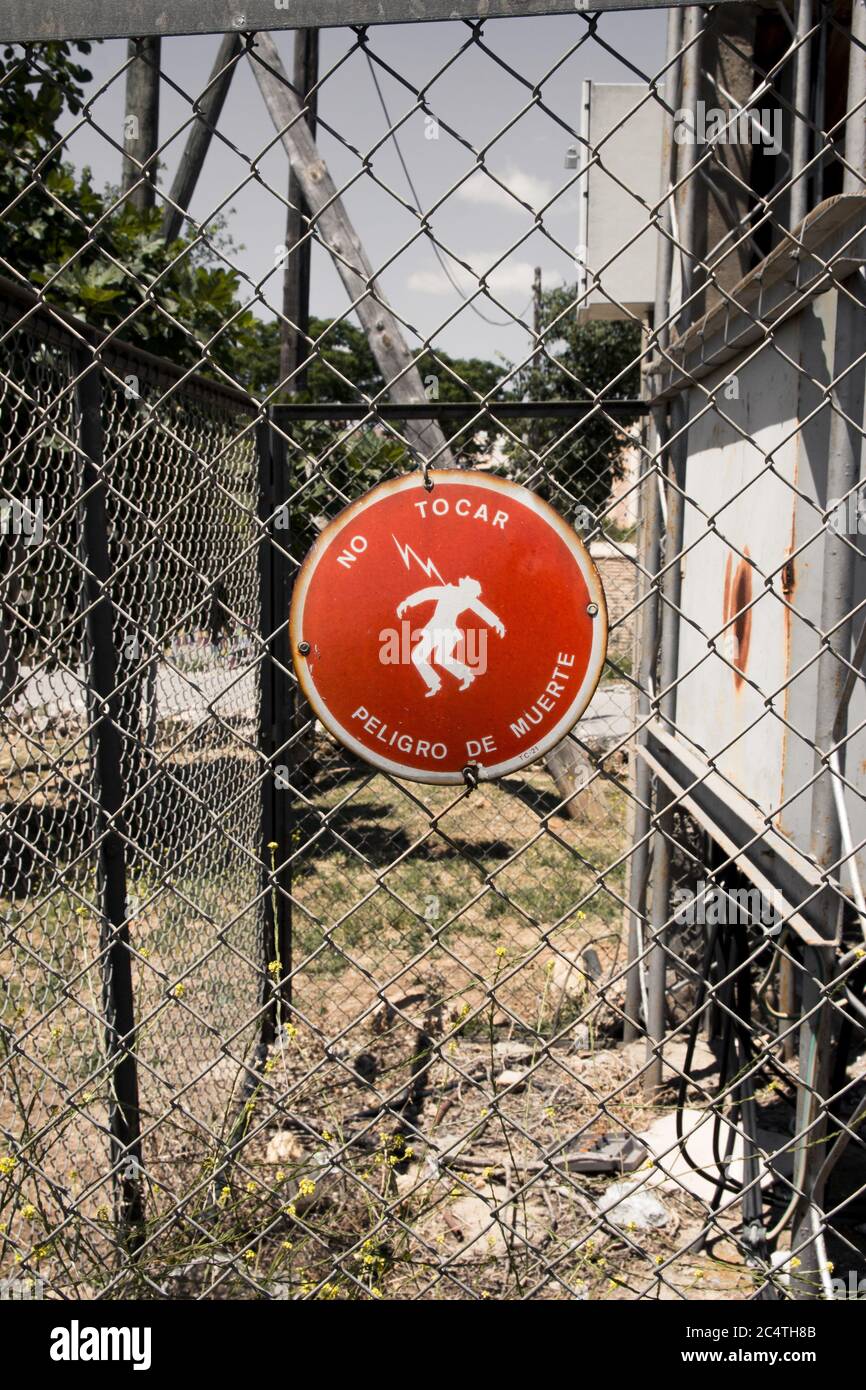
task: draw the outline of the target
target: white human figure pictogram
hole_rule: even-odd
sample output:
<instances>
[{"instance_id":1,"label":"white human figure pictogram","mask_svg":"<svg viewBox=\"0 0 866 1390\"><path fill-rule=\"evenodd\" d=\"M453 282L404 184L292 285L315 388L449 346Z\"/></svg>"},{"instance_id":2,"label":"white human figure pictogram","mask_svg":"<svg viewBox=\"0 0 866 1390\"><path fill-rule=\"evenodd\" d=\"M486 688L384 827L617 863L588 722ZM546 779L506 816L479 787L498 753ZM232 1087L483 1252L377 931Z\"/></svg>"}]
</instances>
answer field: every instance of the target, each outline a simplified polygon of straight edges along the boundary
<instances>
[{"instance_id":1,"label":"white human figure pictogram","mask_svg":"<svg viewBox=\"0 0 866 1390\"><path fill-rule=\"evenodd\" d=\"M456 624L461 614L470 611L492 627L501 638L505 636L505 627L499 618L480 600L481 584L473 578L463 577L458 582L427 587L411 595L401 602L396 610L398 618L402 619L407 609L428 602L435 602L436 606L430 619L421 631L420 638L413 650L411 659L428 688L427 697L435 695L441 688L441 680L431 663L430 658L460 682L459 690L466 690L477 676L467 664L453 659L454 651L465 635Z\"/></svg>"}]
</instances>

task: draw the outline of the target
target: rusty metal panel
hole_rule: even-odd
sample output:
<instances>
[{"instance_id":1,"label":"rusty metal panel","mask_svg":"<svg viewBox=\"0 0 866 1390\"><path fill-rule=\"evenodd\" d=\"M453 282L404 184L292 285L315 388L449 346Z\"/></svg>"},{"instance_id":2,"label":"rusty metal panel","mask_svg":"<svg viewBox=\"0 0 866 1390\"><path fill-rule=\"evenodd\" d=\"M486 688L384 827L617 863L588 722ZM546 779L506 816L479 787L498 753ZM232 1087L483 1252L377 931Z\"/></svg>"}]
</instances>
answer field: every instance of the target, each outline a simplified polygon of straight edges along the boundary
<instances>
[{"instance_id":1,"label":"rusty metal panel","mask_svg":"<svg viewBox=\"0 0 866 1390\"><path fill-rule=\"evenodd\" d=\"M677 726L681 734L705 752L716 751L716 765L742 792L768 813L780 804L787 743L787 684L790 672L790 626L785 600L789 578L784 567L792 545L797 464L796 429L799 374L787 366L783 355L796 352L799 329L796 319L778 332L779 352L763 351L727 365L688 394L691 416L687 465ZM718 409L706 409L706 391L718 399Z\"/></svg>"}]
</instances>

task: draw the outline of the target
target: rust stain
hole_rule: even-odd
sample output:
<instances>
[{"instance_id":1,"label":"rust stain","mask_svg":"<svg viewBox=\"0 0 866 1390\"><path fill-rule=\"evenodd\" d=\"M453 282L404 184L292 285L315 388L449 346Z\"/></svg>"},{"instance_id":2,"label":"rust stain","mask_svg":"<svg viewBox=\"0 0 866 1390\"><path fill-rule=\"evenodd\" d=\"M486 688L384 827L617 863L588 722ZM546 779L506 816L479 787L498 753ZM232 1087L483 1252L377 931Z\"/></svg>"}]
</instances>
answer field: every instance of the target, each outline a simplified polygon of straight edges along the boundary
<instances>
[{"instance_id":1,"label":"rust stain","mask_svg":"<svg viewBox=\"0 0 866 1390\"><path fill-rule=\"evenodd\" d=\"M744 556L734 570L732 553L728 553L725 568L723 615L724 623L730 626L733 649L732 660L736 669L732 672L736 691L742 688L749 655L752 621L752 568L748 561L748 548L744 548Z\"/></svg>"},{"instance_id":2,"label":"rust stain","mask_svg":"<svg viewBox=\"0 0 866 1390\"><path fill-rule=\"evenodd\" d=\"M787 759L789 743L789 730L787 722L790 690L790 685L787 679L792 667L792 616L791 607L796 591L798 576L793 554L796 548L796 511L792 506L790 541L790 552L782 569L781 580L782 593L785 600L783 606L784 648L784 670L786 678L780 698L783 721L779 786L779 798L784 802L787 783ZM776 823L783 832L788 833L787 822L787 808L783 806L776 818Z\"/></svg>"}]
</instances>

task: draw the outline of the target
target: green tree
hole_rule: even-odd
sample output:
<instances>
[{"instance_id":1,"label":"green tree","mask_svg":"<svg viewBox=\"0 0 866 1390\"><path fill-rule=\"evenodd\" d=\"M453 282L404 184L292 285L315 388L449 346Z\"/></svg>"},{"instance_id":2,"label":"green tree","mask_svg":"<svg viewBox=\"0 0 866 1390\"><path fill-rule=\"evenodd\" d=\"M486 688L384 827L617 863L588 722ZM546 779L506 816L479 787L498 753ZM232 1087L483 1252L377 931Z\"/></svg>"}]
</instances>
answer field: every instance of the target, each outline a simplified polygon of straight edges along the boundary
<instances>
[{"instance_id":1,"label":"green tree","mask_svg":"<svg viewBox=\"0 0 866 1390\"><path fill-rule=\"evenodd\" d=\"M161 231L161 212L157 209L141 213L122 202L114 189L96 190L89 168L79 173L64 156L57 125L65 110L77 116L84 103L84 86L92 77L74 54L88 55L90 44L53 43L29 47L23 54L7 46L0 61L0 257L7 270L45 288L46 299L98 328L110 330L122 325L121 336L182 365L215 363L230 371L243 360L256 335L253 314L240 310L237 274L223 266L208 245L220 236L219 227L202 244L180 239L166 246Z\"/></svg>"},{"instance_id":2,"label":"green tree","mask_svg":"<svg viewBox=\"0 0 866 1390\"><path fill-rule=\"evenodd\" d=\"M21 51L6 46L0 60L0 256L10 270L45 288L47 299L101 329L120 329L120 335L180 364L212 363L228 371L241 386L269 397L279 379L279 327L276 320L263 321L241 308L240 278L214 254L225 238L220 226L212 227L204 240L163 242L160 209L140 213L122 201L114 188L95 189L90 169L79 172L64 157L57 126L64 112L80 114L91 73L77 60L91 51L90 44L49 43ZM349 400L383 391L384 383L363 331L351 321L313 318L309 335L318 343L301 400ZM494 363L427 353L418 362L423 377L432 379L440 399L462 399L469 393L454 373L478 393L492 392L502 371ZM457 441L466 460L471 462L486 445L479 433Z\"/></svg>"},{"instance_id":3,"label":"green tree","mask_svg":"<svg viewBox=\"0 0 866 1390\"><path fill-rule=\"evenodd\" d=\"M57 149L57 123L66 108L75 116L81 112L84 96L82 85L90 80L92 74L77 62L68 43L50 43L23 54L12 47L5 47L0 58L0 232L0 257L9 266L27 275L59 257L64 248L72 253L86 243L86 230L76 229L77 221L88 227L102 208L87 172L79 179ZM90 44L75 44L76 51L85 56L90 52Z\"/></svg>"},{"instance_id":4,"label":"green tree","mask_svg":"<svg viewBox=\"0 0 866 1390\"><path fill-rule=\"evenodd\" d=\"M540 401L589 400L604 390L607 399L635 399L639 394L641 337L639 324L621 321L602 321L579 325L574 308L576 286L565 286L543 292L540 309L543 345L532 361L515 376L519 396ZM622 473L622 455L630 440L625 432L637 417L619 419L615 427L601 413L583 422L569 422L558 419L537 419L527 422L520 442L510 441L506 450L515 477L538 480L540 470L547 481L544 488L562 511L569 497L574 511L585 508L595 516L607 503L613 483Z\"/></svg>"},{"instance_id":5,"label":"green tree","mask_svg":"<svg viewBox=\"0 0 866 1390\"><path fill-rule=\"evenodd\" d=\"M349 320L312 317L308 333L313 345L304 391L296 393L277 393L274 400L327 401L351 402L381 394L385 383L363 331ZM497 388L509 365L476 358L456 358L442 351L427 352L417 358L417 366L430 398L445 401L461 401L480 396L502 399L505 393ZM254 330L255 346L247 358L245 386L262 395L269 395L279 377L279 323L275 320L257 322ZM485 433L474 427L469 433L456 422L444 422L443 429L463 462L470 463L489 451L492 442L489 430Z\"/></svg>"}]
</instances>

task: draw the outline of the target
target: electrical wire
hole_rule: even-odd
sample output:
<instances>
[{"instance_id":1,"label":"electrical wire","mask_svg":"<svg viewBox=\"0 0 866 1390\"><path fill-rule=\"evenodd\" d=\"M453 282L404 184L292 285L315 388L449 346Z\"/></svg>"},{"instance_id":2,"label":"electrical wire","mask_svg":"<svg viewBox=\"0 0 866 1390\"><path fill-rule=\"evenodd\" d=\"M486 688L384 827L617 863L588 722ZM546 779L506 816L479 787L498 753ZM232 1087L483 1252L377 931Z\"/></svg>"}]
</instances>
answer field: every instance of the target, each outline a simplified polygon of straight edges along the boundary
<instances>
[{"instance_id":1,"label":"electrical wire","mask_svg":"<svg viewBox=\"0 0 866 1390\"><path fill-rule=\"evenodd\" d=\"M365 55L371 75L389 130L389 138L393 141L405 178L414 200L415 210L422 216L421 201L405 160L375 68L369 53L365 49ZM526 306L517 319L504 320L496 320L484 314L465 293L452 273L429 229L426 234L439 264L449 282L470 309L483 321L490 326L509 327L527 314L535 296L531 296Z\"/></svg>"}]
</instances>

